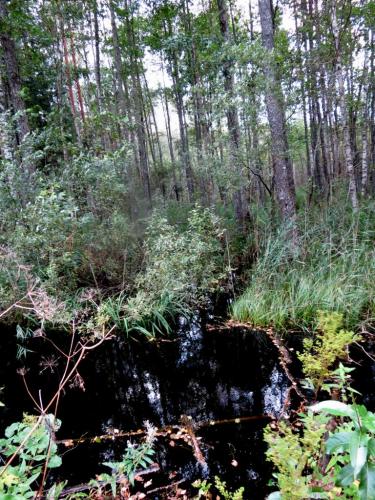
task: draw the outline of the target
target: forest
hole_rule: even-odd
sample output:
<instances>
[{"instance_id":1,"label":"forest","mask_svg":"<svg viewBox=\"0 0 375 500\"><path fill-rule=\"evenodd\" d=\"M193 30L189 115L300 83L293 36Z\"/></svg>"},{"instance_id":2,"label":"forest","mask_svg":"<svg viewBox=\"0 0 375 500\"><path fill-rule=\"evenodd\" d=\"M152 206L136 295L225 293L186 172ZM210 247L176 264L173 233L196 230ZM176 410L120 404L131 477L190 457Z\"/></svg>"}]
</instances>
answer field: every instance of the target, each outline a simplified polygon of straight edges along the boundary
<instances>
[{"instance_id":1,"label":"forest","mask_svg":"<svg viewBox=\"0 0 375 500\"><path fill-rule=\"evenodd\" d=\"M0 500L47 499L162 499L283 500L336 499L375 500L375 42L375 2L365 0L0 0Z\"/></svg>"}]
</instances>

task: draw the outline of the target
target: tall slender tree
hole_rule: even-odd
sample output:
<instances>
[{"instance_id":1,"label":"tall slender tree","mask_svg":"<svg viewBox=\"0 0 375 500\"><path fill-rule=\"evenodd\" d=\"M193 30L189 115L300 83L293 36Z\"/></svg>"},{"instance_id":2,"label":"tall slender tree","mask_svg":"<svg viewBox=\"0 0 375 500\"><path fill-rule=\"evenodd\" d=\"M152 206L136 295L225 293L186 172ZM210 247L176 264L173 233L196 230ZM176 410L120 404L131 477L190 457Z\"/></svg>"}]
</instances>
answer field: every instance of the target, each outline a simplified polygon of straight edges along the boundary
<instances>
[{"instance_id":1,"label":"tall slender tree","mask_svg":"<svg viewBox=\"0 0 375 500\"><path fill-rule=\"evenodd\" d=\"M282 218L284 222L290 224L292 229L293 243L297 244L295 189L292 167L289 151L287 136L283 94L279 77L275 64L274 51L275 47L274 36L274 23L273 10L271 0L259 0L259 9L262 33L262 40L266 53L264 64L264 72L266 79L266 102L268 119L271 135L271 147L276 195Z\"/></svg>"},{"instance_id":2,"label":"tall slender tree","mask_svg":"<svg viewBox=\"0 0 375 500\"><path fill-rule=\"evenodd\" d=\"M10 111L16 118L16 140L19 145L23 142L25 138L30 132L30 128L26 111L26 106L21 92L22 86L19 65L17 57L17 50L15 41L12 35L12 26L9 21L9 14L6 0L0 0L0 43L3 55L5 72L5 76L2 80L4 85L6 79L6 83L10 98L9 103L11 107ZM29 160L24 166L30 175L34 170L34 164Z\"/></svg>"}]
</instances>

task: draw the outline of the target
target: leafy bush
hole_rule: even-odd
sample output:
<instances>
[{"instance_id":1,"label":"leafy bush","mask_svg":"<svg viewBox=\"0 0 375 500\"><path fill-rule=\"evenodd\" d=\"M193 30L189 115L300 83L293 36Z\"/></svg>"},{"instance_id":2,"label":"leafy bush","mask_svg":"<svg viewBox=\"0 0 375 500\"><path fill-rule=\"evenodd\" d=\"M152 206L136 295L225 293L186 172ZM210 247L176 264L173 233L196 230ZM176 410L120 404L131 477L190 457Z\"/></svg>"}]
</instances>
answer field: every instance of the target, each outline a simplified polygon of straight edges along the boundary
<instances>
[{"instance_id":1,"label":"leafy bush","mask_svg":"<svg viewBox=\"0 0 375 500\"><path fill-rule=\"evenodd\" d=\"M298 354L298 357L302 363L303 371L305 375L312 383L313 387L317 390L321 388L323 381L332 375L333 366L336 360L345 358L347 355L347 347L359 338L352 332L341 329L343 319L342 314L335 313L319 312L318 331L314 338L305 338L303 342L304 351Z\"/></svg>"},{"instance_id":2,"label":"leafy bush","mask_svg":"<svg viewBox=\"0 0 375 500\"><path fill-rule=\"evenodd\" d=\"M274 473L280 492L280 499L295 500L300 500L310 498L312 476L306 473L307 467L316 467L319 461L321 451L319 445L323 436L326 432L326 425L329 418L322 418L316 419L309 415L303 415L300 419L300 423L303 427L303 432L301 435L293 430L286 422L280 422L277 428L272 426L267 426L264 433L264 437L268 447L266 454L267 459L273 463L277 471ZM271 496L272 500L277 496Z\"/></svg>"},{"instance_id":3,"label":"leafy bush","mask_svg":"<svg viewBox=\"0 0 375 500\"><path fill-rule=\"evenodd\" d=\"M302 432L295 432L286 422L281 422L276 429L268 426L265 431L265 439L270 448L266 453L268 460L272 461L278 471L274 474L280 491L269 495L269 500L283 499L294 500L303 500L307 498L319 498L323 499L336 498L350 498L356 500L368 500L375 497L375 414L369 411L362 405L353 404L349 405L335 400L327 400L313 405L305 415L301 415L298 424L302 428ZM333 431L328 430L331 419L337 419Z\"/></svg>"},{"instance_id":4,"label":"leafy bush","mask_svg":"<svg viewBox=\"0 0 375 500\"><path fill-rule=\"evenodd\" d=\"M139 333L152 337L170 331L170 324L178 314L186 316L195 308L206 304L210 294L219 289L225 275L223 261L223 251L221 243L222 230L219 221L210 210L197 208L190 211L185 227L179 229L157 214L151 219L146 232L144 269L136 276L134 286L136 293L129 297L123 293L105 300L100 305L97 317L98 324L113 323L128 334Z\"/></svg>"},{"instance_id":5,"label":"leafy bush","mask_svg":"<svg viewBox=\"0 0 375 500\"><path fill-rule=\"evenodd\" d=\"M299 414L299 419L292 423L283 421L266 426L264 437L269 447L266 453L267 459L273 463L276 469L275 476L279 490L268 496L269 500L285 499L292 500L303 500L307 498L351 498L357 500L367 500L375 497L375 414L371 413L362 405L345 403L357 392L349 386L350 373L353 369L344 367L341 363L335 371L334 364L336 360L345 357L347 345L357 338L352 332L341 330L342 315L335 313L320 313L319 325L321 330L315 340L307 339L304 343L305 352L299 354L307 380L313 383L316 390L322 388L336 398L340 394L343 402L336 399L319 402L308 408L306 413Z\"/></svg>"},{"instance_id":6,"label":"leafy bush","mask_svg":"<svg viewBox=\"0 0 375 500\"><path fill-rule=\"evenodd\" d=\"M23 422L17 422L10 425L5 431L5 438L0 439L0 453L5 459L10 457L15 453L17 457L17 461L7 467L7 466L0 467L0 495L2 499L22 500L35 497L35 488L42 474L43 468L46 462L49 469L61 466L61 459L57 454L57 446L54 440L54 434L62 424L52 415L46 415L35 428L38 417L25 416Z\"/></svg>"},{"instance_id":7,"label":"leafy bush","mask_svg":"<svg viewBox=\"0 0 375 500\"><path fill-rule=\"evenodd\" d=\"M238 488L235 492L231 492L227 487L226 482L221 480L219 476L215 476L214 481L214 486L220 494L220 497L216 498L222 498L225 500L243 500L245 488L243 487ZM198 494L195 498L196 500L203 497L209 499L213 496L211 492L213 485L206 480L197 480L191 485L194 487L199 489Z\"/></svg>"},{"instance_id":8,"label":"leafy bush","mask_svg":"<svg viewBox=\"0 0 375 500\"><path fill-rule=\"evenodd\" d=\"M146 233L147 237L145 243L145 269L136 280L136 288L143 291L150 297L157 298L166 293L180 299L185 303L193 305L204 303L210 293L216 290L220 284L220 280L224 277L223 266L223 251L220 239L223 231L219 220L211 210L197 207L191 210L188 217L186 227L179 230L176 226L169 224L167 220L155 214L151 220Z\"/></svg>"}]
</instances>

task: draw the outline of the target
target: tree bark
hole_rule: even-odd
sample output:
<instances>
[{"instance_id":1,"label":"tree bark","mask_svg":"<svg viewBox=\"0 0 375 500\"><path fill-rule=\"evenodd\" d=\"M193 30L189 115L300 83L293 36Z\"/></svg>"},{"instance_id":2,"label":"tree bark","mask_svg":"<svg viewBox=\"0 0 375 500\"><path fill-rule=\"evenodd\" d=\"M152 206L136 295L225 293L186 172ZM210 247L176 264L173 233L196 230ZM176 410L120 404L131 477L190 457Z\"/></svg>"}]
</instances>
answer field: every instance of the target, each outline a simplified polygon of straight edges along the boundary
<instances>
[{"instance_id":1,"label":"tree bark","mask_svg":"<svg viewBox=\"0 0 375 500\"><path fill-rule=\"evenodd\" d=\"M21 80L17 55L16 45L11 33L9 24L7 21L8 13L6 0L0 0L0 23L2 27L0 30L0 44L2 49L6 74L7 85L9 92L11 108L12 113L16 116L16 123L17 127L16 134L17 145L21 145L26 136L30 133L30 129L26 112L26 106L21 94ZM36 170L31 161L27 161L25 167L28 174L32 174Z\"/></svg>"},{"instance_id":2,"label":"tree bark","mask_svg":"<svg viewBox=\"0 0 375 500\"><path fill-rule=\"evenodd\" d=\"M334 37L336 54L335 67L336 78L338 85L338 95L341 114L342 128L344 147L344 154L347 174L349 181L349 194L353 210L358 211L358 200L356 182L354 167L348 118L348 114L346 101L344 76L342 66L341 55L340 36L337 19L337 8L335 0L334 0L331 13L332 29Z\"/></svg>"},{"instance_id":3,"label":"tree bark","mask_svg":"<svg viewBox=\"0 0 375 500\"><path fill-rule=\"evenodd\" d=\"M124 88L125 83L123 78L122 63L122 59L121 54L115 13L115 9L113 0L109 0L109 6L112 36L112 40L114 55L113 59L114 63L114 69L116 85L116 90L117 94L116 98L121 118L123 118L130 116L129 103L127 103L126 92ZM129 135L126 127L121 124L120 128L126 140L129 140Z\"/></svg>"},{"instance_id":4,"label":"tree bark","mask_svg":"<svg viewBox=\"0 0 375 500\"><path fill-rule=\"evenodd\" d=\"M94 18L94 41L95 63L95 71L96 93L96 97L99 114L102 110L103 96L101 77L100 54L100 39L99 30L98 13L98 9L97 0L94 0L94 6L93 10Z\"/></svg>"},{"instance_id":5,"label":"tree bark","mask_svg":"<svg viewBox=\"0 0 375 500\"><path fill-rule=\"evenodd\" d=\"M284 222L291 225L292 242L296 247L297 243L295 192L294 181L287 139L284 106L284 101L280 81L276 71L275 64L273 59L274 43L273 11L272 9L271 0L259 0L259 8L261 24L263 45L267 52L264 65L264 71L266 79L266 103L268 119L271 133L271 147L273 162L276 195L282 218Z\"/></svg>"},{"instance_id":6,"label":"tree bark","mask_svg":"<svg viewBox=\"0 0 375 500\"><path fill-rule=\"evenodd\" d=\"M180 79L178 59L176 52L173 48L168 55L168 61L173 84L173 91L178 119L180 138L180 157L186 180L189 202L194 202L195 187L193 171L191 163L188 134L186 128L185 112L183 98L182 83ZM164 25L164 31L165 35L172 36L173 33L171 24L169 22L167 27L165 22Z\"/></svg>"},{"instance_id":7,"label":"tree bark","mask_svg":"<svg viewBox=\"0 0 375 500\"><path fill-rule=\"evenodd\" d=\"M224 80L224 89L229 103L226 108L226 114L229 137L229 146L230 160L234 174L237 178L235 180L236 184L242 181L242 173L240 151L240 144L241 138L239 122L237 111L234 101L235 94L234 91L234 79L232 70L233 62L229 57L225 56L222 65L222 69ZM233 196L234 207L236 218L244 231L246 228L246 222L248 218L247 210L245 210L245 199L243 191L240 187L236 186ZM220 29L225 45L229 42L231 38L229 26L228 11L226 0L217 0Z\"/></svg>"},{"instance_id":8,"label":"tree bark","mask_svg":"<svg viewBox=\"0 0 375 500\"><path fill-rule=\"evenodd\" d=\"M151 186L149 172L149 164L147 148L146 113L144 104L140 74L139 62L136 56L137 42L134 30L133 20L130 13L128 1L125 0L126 16L125 18L127 41L130 53L130 60L132 87L132 94L134 106L135 128L137 137L139 161L143 191L150 208L151 206Z\"/></svg>"}]
</instances>

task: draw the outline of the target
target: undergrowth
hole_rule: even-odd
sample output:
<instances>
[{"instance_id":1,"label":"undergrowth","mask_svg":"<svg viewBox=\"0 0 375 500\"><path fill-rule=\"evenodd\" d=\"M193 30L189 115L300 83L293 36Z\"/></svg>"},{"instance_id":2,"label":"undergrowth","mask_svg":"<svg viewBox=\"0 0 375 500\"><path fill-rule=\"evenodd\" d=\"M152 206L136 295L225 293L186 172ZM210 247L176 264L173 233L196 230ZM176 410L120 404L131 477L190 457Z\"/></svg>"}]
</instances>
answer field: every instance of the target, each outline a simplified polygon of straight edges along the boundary
<instances>
[{"instance_id":1,"label":"undergrowth","mask_svg":"<svg viewBox=\"0 0 375 500\"><path fill-rule=\"evenodd\" d=\"M273 325L278 328L307 328L315 325L319 310L336 311L343 314L346 327L356 327L361 320L371 321L375 311L375 297L373 283L375 264L374 242L375 226L374 205L370 203L362 208L359 214L354 215L338 203L322 213L305 214L305 219L300 225L300 244L298 253L293 255L288 244L287 231L271 232L264 240L260 255L251 272L249 286L233 305L232 312L234 319L261 327Z\"/></svg>"},{"instance_id":2,"label":"undergrowth","mask_svg":"<svg viewBox=\"0 0 375 500\"><path fill-rule=\"evenodd\" d=\"M268 446L266 454L268 461L272 462L275 468L273 484L279 489L268 496L268 500L303 500L309 498L331 499L336 498L359 500L369 500L375 498L375 415L363 405L357 403L359 392L350 386L352 368L343 365L340 360L348 360L347 346L359 338L352 332L340 329L342 318L339 313L320 313L319 324L320 331L314 341L304 340L304 352L297 355L302 363L302 369L305 376L304 388L315 388L315 397L321 391L330 397L311 406L301 405L299 414L267 425L263 436Z\"/></svg>"}]
</instances>

